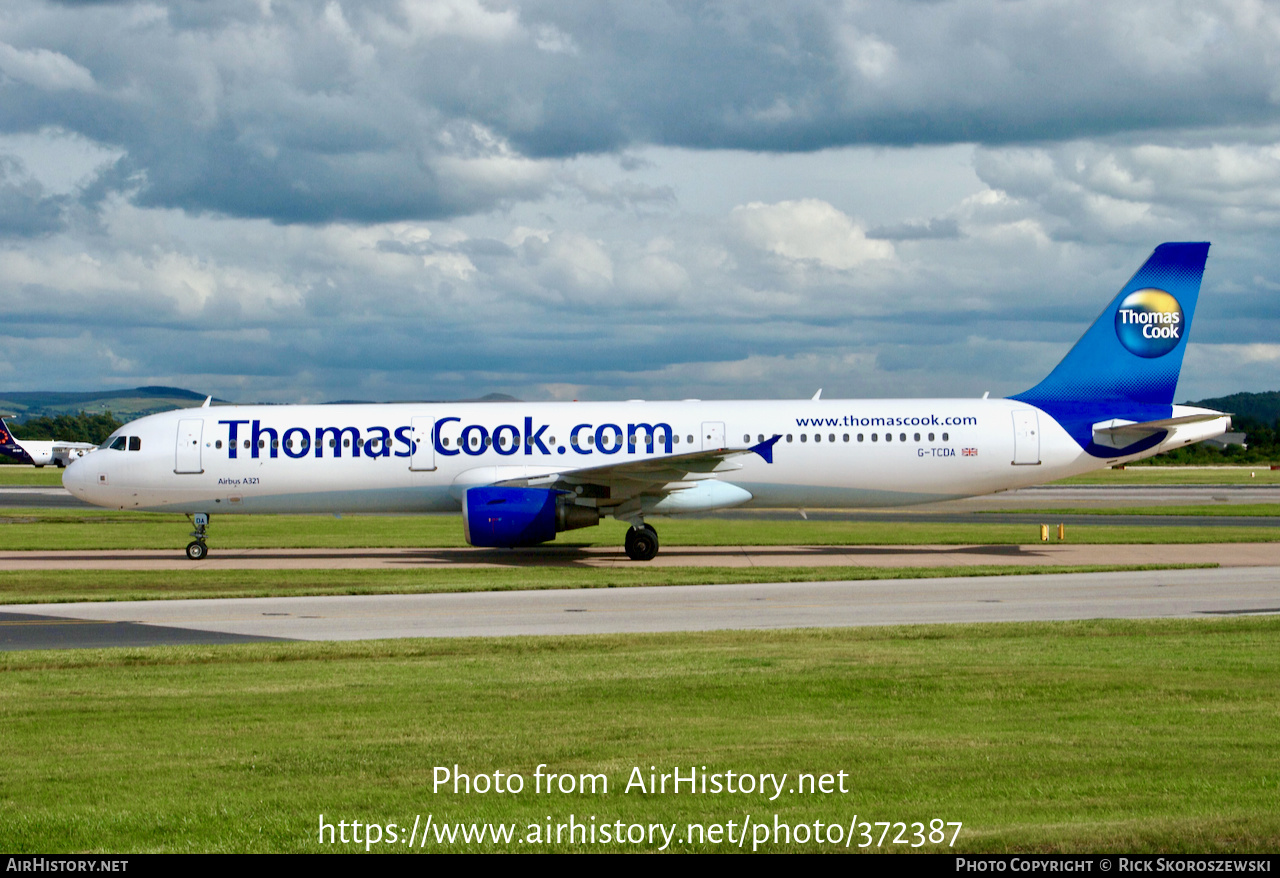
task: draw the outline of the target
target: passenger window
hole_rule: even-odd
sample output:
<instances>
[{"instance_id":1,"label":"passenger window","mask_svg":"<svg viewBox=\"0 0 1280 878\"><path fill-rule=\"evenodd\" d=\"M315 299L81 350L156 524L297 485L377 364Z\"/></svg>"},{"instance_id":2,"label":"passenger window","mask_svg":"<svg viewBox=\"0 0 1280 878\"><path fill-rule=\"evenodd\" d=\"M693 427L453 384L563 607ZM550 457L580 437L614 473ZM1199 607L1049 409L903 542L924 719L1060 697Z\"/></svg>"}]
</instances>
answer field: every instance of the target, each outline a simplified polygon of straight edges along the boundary
<instances>
[{"instance_id":1,"label":"passenger window","mask_svg":"<svg viewBox=\"0 0 1280 878\"><path fill-rule=\"evenodd\" d=\"M223 444L221 440L217 440L215 443L215 448L217 449L221 449Z\"/></svg>"},{"instance_id":2,"label":"passenger window","mask_svg":"<svg viewBox=\"0 0 1280 878\"><path fill-rule=\"evenodd\" d=\"M850 440L850 435L848 434L843 434L843 441L847 444Z\"/></svg>"},{"instance_id":3,"label":"passenger window","mask_svg":"<svg viewBox=\"0 0 1280 878\"><path fill-rule=\"evenodd\" d=\"M888 433L886 433L885 440L887 442L891 442L893 439L892 434Z\"/></svg>"},{"instance_id":4,"label":"passenger window","mask_svg":"<svg viewBox=\"0 0 1280 878\"><path fill-rule=\"evenodd\" d=\"M914 437L914 441L919 442L921 438L921 434L915 432Z\"/></svg>"},{"instance_id":5,"label":"passenger window","mask_svg":"<svg viewBox=\"0 0 1280 878\"><path fill-rule=\"evenodd\" d=\"M901 433L899 439L903 442L907 441L907 437L905 433Z\"/></svg>"},{"instance_id":6,"label":"passenger window","mask_svg":"<svg viewBox=\"0 0 1280 878\"><path fill-rule=\"evenodd\" d=\"M928 440L931 442L935 441L935 434L933 433L929 433L928 436Z\"/></svg>"},{"instance_id":7,"label":"passenger window","mask_svg":"<svg viewBox=\"0 0 1280 878\"><path fill-rule=\"evenodd\" d=\"M800 441L803 443L808 441L808 439L807 434L800 434Z\"/></svg>"},{"instance_id":8,"label":"passenger window","mask_svg":"<svg viewBox=\"0 0 1280 878\"><path fill-rule=\"evenodd\" d=\"M687 435L687 440L686 440L688 444L692 444L693 442L693 438L692 434L688 434L690 435Z\"/></svg>"},{"instance_id":9,"label":"passenger window","mask_svg":"<svg viewBox=\"0 0 1280 878\"><path fill-rule=\"evenodd\" d=\"M245 439L243 443L243 445L245 449L249 449L251 446L251 442L249 439Z\"/></svg>"},{"instance_id":10,"label":"passenger window","mask_svg":"<svg viewBox=\"0 0 1280 878\"><path fill-rule=\"evenodd\" d=\"M944 432L942 435L942 440L945 441L949 441L949 434Z\"/></svg>"},{"instance_id":11,"label":"passenger window","mask_svg":"<svg viewBox=\"0 0 1280 878\"><path fill-rule=\"evenodd\" d=\"M857 441L861 443L862 442L864 441L864 434L859 433L858 435L857 433Z\"/></svg>"},{"instance_id":12,"label":"passenger window","mask_svg":"<svg viewBox=\"0 0 1280 878\"><path fill-rule=\"evenodd\" d=\"M871 435L871 441L873 442L877 442L878 440L878 434L874 433L872 434Z\"/></svg>"},{"instance_id":13,"label":"passenger window","mask_svg":"<svg viewBox=\"0 0 1280 878\"><path fill-rule=\"evenodd\" d=\"M828 441L830 442L834 442L835 440L835 434L829 434ZM846 439L847 441L847 436Z\"/></svg>"},{"instance_id":14,"label":"passenger window","mask_svg":"<svg viewBox=\"0 0 1280 878\"><path fill-rule=\"evenodd\" d=\"M261 449L265 448L265 439L259 439L258 441L258 445L259 449Z\"/></svg>"},{"instance_id":15,"label":"passenger window","mask_svg":"<svg viewBox=\"0 0 1280 878\"><path fill-rule=\"evenodd\" d=\"M786 441L790 444L793 440L792 434L787 434L786 437Z\"/></svg>"},{"instance_id":16,"label":"passenger window","mask_svg":"<svg viewBox=\"0 0 1280 878\"><path fill-rule=\"evenodd\" d=\"M745 444L749 444L751 440L750 439L750 435L745 433L744 438L744 442Z\"/></svg>"}]
</instances>

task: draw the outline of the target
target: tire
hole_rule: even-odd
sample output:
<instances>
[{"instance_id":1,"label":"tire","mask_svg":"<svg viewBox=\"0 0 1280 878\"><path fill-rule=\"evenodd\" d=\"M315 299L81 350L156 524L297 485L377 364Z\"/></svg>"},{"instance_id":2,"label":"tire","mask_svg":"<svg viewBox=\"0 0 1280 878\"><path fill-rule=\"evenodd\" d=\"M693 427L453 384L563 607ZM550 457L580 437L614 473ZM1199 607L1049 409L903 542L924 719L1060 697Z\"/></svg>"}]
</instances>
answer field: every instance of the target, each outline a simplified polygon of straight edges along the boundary
<instances>
[{"instance_id":1,"label":"tire","mask_svg":"<svg viewBox=\"0 0 1280 878\"><path fill-rule=\"evenodd\" d=\"M633 527L628 530L624 544L624 548L629 558L636 561L650 561L658 554L659 544L656 532L652 527L644 526L639 528Z\"/></svg>"},{"instance_id":2,"label":"tire","mask_svg":"<svg viewBox=\"0 0 1280 878\"><path fill-rule=\"evenodd\" d=\"M198 561L207 557L208 552L207 545L202 541L197 540L188 544L186 548L186 554L188 558L194 561Z\"/></svg>"}]
</instances>

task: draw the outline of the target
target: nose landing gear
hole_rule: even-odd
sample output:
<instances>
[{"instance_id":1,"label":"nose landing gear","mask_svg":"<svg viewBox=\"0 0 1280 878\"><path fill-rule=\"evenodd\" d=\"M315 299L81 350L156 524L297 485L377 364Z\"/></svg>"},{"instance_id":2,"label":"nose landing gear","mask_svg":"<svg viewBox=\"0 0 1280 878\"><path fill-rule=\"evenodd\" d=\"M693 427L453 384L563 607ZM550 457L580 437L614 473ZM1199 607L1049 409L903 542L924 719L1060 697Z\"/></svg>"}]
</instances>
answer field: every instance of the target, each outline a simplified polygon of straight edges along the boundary
<instances>
[{"instance_id":1,"label":"nose landing gear","mask_svg":"<svg viewBox=\"0 0 1280 878\"><path fill-rule=\"evenodd\" d=\"M646 523L633 526L627 531L624 542L624 549L629 558L636 561L650 561L657 555L659 548L659 540L655 529Z\"/></svg>"},{"instance_id":2,"label":"nose landing gear","mask_svg":"<svg viewBox=\"0 0 1280 878\"><path fill-rule=\"evenodd\" d=\"M208 548L205 541L209 518L208 514L198 513L187 517L192 521L194 529L189 535L196 538L186 546L186 554L189 559L195 561L201 560L208 556Z\"/></svg>"}]
</instances>

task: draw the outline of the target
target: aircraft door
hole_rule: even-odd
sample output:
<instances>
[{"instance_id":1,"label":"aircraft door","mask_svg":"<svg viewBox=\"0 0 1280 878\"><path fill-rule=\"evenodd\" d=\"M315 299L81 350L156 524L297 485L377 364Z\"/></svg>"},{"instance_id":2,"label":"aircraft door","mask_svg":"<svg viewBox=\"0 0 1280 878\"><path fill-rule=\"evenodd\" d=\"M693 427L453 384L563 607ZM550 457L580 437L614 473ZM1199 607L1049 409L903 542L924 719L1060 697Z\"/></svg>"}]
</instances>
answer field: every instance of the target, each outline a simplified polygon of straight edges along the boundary
<instances>
[{"instance_id":1,"label":"aircraft door","mask_svg":"<svg viewBox=\"0 0 1280 878\"><path fill-rule=\"evenodd\" d=\"M178 425L176 441L175 473L191 473L196 474L203 473L202 458L202 439L203 419L181 419Z\"/></svg>"},{"instance_id":2,"label":"aircraft door","mask_svg":"<svg viewBox=\"0 0 1280 878\"><path fill-rule=\"evenodd\" d=\"M712 450L726 447L725 442L725 426L723 422L703 422L702 427L702 450Z\"/></svg>"},{"instance_id":3,"label":"aircraft door","mask_svg":"<svg viewBox=\"0 0 1280 878\"><path fill-rule=\"evenodd\" d=\"M1026 409L1012 411L1014 434L1014 454L1013 465L1040 465L1040 439L1038 427L1038 413L1034 410Z\"/></svg>"},{"instance_id":4,"label":"aircraft door","mask_svg":"<svg viewBox=\"0 0 1280 878\"><path fill-rule=\"evenodd\" d=\"M435 458L435 420L433 416L418 416L411 419L413 446L410 461L410 471L433 471L437 469Z\"/></svg>"}]
</instances>

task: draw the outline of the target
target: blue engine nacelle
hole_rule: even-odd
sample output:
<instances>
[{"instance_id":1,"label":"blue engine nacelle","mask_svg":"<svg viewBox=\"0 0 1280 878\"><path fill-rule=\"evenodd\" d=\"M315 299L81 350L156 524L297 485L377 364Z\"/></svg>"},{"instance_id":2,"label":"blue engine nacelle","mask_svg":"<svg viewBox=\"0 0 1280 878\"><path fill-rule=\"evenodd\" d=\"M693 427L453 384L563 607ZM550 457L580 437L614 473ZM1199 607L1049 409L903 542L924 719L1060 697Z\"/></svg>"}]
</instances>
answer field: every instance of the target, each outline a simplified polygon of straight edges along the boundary
<instances>
[{"instance_id":1,"label":"blue engine nacelle","mask_svg":"<svg viewBox=\"0 0 1280 878\"><path fill-rule=\"evenodd\" d=\"M594 508L574 505L565 492L545 489L510 487L475 487L463 493L463 517L465 538L470 545L481 547L507 547L526 546L553 540L558 532L599 524L599 512Z\"/></svg>"}]
</instances>

